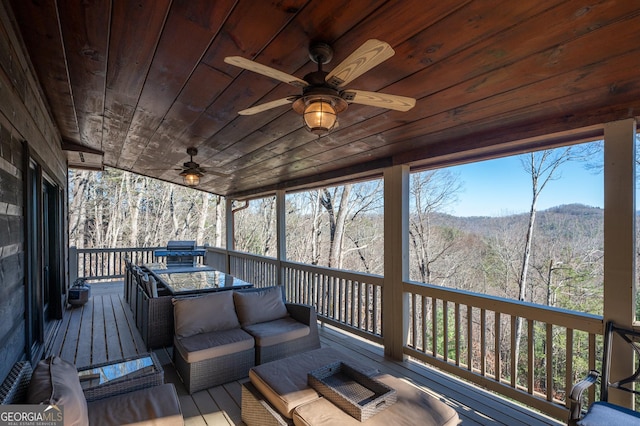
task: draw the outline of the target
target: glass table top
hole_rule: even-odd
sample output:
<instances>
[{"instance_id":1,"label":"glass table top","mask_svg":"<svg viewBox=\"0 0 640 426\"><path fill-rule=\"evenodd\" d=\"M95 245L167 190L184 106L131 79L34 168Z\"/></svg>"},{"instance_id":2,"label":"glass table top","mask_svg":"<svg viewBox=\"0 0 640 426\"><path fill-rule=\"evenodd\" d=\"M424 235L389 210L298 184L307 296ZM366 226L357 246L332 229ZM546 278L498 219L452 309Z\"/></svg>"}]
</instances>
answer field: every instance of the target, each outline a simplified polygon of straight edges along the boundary
<instances>
[{"instance_id":1,"label":"glass table top","mask_svg":"<svg viewBox=\"0 0 640 426\"><path fill-rule=\"evenodd\" d=\"M212 267L205 265L200 264L195 266L174 266L168 267L166 263L160 262L153 263L148 263L141 265L144 267L157 273L187 272L196 271L215 270Z\"/></svg>"},{"instance_id":2,"label":"glass table top","mask_svg":"<svg viewBox=\"0 0 640 426\"><path fill-rule=\"evenodd\" d=\"M160 271L153 271L159 280L174 294L181 293L195 292L216 291L227 289L252 287L254 285L219 271L213 270L182 272L178 272L166 270Z\"/></svg>"},{"instance_id":3,"label":"glass table top","mask_svg":"<svg viewBox=\"0 0 640 426\"><path fill-rule=\"evenodd\" d=\"M120 380L127 380L145 374L155 372L155 367L152 358L148 356L100 366L83 370L78 373L80 378L81 384L83 388L92 387Z\"/></svg>"}]
</instances>

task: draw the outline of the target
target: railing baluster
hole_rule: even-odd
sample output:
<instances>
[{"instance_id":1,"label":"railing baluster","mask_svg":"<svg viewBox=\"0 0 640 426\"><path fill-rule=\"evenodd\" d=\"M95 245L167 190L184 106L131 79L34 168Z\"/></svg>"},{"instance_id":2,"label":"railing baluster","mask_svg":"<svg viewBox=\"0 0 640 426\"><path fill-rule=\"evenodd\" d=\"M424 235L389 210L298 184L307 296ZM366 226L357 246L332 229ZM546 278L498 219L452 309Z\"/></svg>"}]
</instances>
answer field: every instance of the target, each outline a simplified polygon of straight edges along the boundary
<instances>
[{"instance_id":1,"label":"railing baluster","mask_svg":"<svg viewBox=\"0 0 640 426\"><path fill-rule=\"evenodd\" d=\"M449 348L448 329L448 302L445 300L443 300L442 329L443 327L443 359L447 362L449 361L448 348Z\"/></svg>"},{"instance_id":2,"label":"railing baluster","mask_svg":"<svg viewBox=\"0 0 640 426\"><path fill-rule=\"evenodd\" d=\"M467 369L472 372L473 366L473 309L470 305L466 305L467 315Z\"/></svg>"},{"instance_id":3,"label":"railing baluster","mask_svg":"<svg viewBox=\"0 0 640 426\"><path fill-rule=\"evenodd\" d=\"M418 317L417 310L417 302L418 296L414 294L409 294L411 310L410 319L410 324L412 324L411 331L411 338L412 338L411 342L414 348L418 348L417 339L417 324L416 322Z\"/></svg>"},{"instance_id":4,"label":"railing baluster","mask_svg":"<svg viewBox=\"0 0 640 426\"><path fill-rule=\"evenodd\" d=\"M486 374L486 311L483 307L480 310L480 373L483 378Z\"/></svg>"},{"instance_id":5,"label":"railing baluster","mask_svg":"<svg viewBox=\"0 0 640 426\"><path fill-rule=\"evenodd\" d=\"M374 288L373 308L374 316L374 331L373 329L374 334L379 335L381 334L381 328L382 326L380 318L381 307L379 303L379 299L381 291L381 287L378 286Z\"/></svg>"},{"instance_id":6,"label":"railing baluster","mask_svg":"<svg viewBox=\"0 0 640 426\"><path fill-rule=\"evenodd\" d=\"M516 315L511 315L511 336L510 364L511 386L512 388L516 388L517 384L516 345L517 319Z\"/></svg>"},{"instance_id":7,"label":"railing baluster","mask_svg":"<svg viewBox=\"0 0 640 426\"><path fill-rule=\"evenodd\" d=\"M529 394L533 395L534 385L534 370L535 366L534 357L534 324L533 320L527 319L527 340L528 344L527 351L527 390Z\"/></svg>"},{"instance_id":8,"label":"railing baluster","mask_svg":"<svg viewBox=\"0 0 640 426\"><path fill-rule=\"evenodd\" d=\"M588 342L589 346L588 351L588 357L589 361L588 362L590 370L596 370L596 336L590 333ZM588 398L591 402L595 401L595 386L590 386L588 390Z\"/></svg>"},{"instance_id":9,"label":"railing baluster","mask_svg":"<svg viewBox=\"0 0 640 426\"><path fill-rule=\"evenodd\" d=\"M552 324L546 323L546 341L545 345L546 355L546 390L547 400L552 402L553 396L553 367L553 328Z\"/></svg>"},{"instance_id":10,"label":"railing baluster","mask_svg":"<svg viewBox=\"0 0 640 426\"><path fill-rule=\"evenodd\" d=\"M428 312L427 297L420 295L421 305L421 312L420 317L421 323L421 338L422 350L425 354L428 349L428 345L427 332L428 334L427 325L427 314Z\"/></svg>"},{"instance_id":11,"label":"railing baluster","mask_svg":"<svg viewBox=\"0 0 640 426\"><path fill-rule=\"evenodd\" d=\"M494 372L494 376L496 381L501 382L502 379L501 364L500 337L501 337L501 312L494 312Z\"/></svg>"},{"instance_id":12,"label":"railing baluster","mask_svg":"<svg viewBox=\"0 0 640 426\"><path fill-rule=\"evenodd\" d=\"M434 357L437 356L437 299L433 297L431 299L431 308L432 334L431 338L432 350L432 354Z\"/></svg>"},{"instance_id":13,"label":"railing baluster","mask_svg":"<svg viewBox=\"0 0 640 426\"><path fill-rule=\"evenodd\" d=\"M460 365L460 351L461 347L460 334L460 304L455 302L454 319L454 324L455 328L454 332L455 344L455 365L459 367Z\"/></svg>"},{"instance_id":14,"label":"railing baluster","mask_svg":"<svg viewBox=\"0 0 640 426\"><path fill-rule=\"evenodd\" d=\"M569 394L573 385L573 357L574 353L573 346L573 329L567 327L566 332L565 361L566 359L565 384L564 388L565 392L565 404L566 408L570 408L570 403Z\"/></svg>"}]
</instances>

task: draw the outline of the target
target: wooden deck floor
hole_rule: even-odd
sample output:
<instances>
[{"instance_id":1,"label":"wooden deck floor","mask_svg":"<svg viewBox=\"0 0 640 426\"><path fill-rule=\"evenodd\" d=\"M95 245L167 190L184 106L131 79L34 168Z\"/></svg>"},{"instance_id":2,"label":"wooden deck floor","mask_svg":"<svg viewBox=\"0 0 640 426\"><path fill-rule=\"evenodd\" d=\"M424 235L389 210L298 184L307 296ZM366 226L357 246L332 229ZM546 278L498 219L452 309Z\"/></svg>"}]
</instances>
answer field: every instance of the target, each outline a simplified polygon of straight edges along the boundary
<instances>
[{"instance_id":1,"label":"wooden deck floor","mask_svg":"<svg viewBox=\"0 0 640 426\"><path fill-rule=\"evenodd\" d=\"M382 348L378 346L328 327L322 327L320 332L322 346L330 346L350 356L374 364L382 372L404 378L457 410L464 425L561 425L565 423L541 415L519 405L431 368L410 361L402 362L391 361L384 358ZM108 284L93 284L91 300L86 305L67 310L48 354L55 354L75 363L79 367L120 359L147 352L141 337L134 325L131 311L122 298L122 283ZM165 381L176 384L186 425L243 425L240 412L240 382L233 382L189 395L182 384L172 364L172 347L155 351L165 369Z\"/></svg>"}]
</instances>

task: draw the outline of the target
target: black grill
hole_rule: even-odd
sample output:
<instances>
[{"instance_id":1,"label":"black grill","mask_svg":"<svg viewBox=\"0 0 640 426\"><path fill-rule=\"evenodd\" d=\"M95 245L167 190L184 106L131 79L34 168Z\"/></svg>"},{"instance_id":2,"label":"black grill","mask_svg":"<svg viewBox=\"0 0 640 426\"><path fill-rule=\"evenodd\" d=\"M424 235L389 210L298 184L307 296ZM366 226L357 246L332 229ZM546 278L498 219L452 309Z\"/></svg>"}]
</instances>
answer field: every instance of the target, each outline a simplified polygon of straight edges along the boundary
<instances>
[{"instance_id":1,"label":"black grill","mask_svg":"<svg viewBox=\"0 0 640 426\"><path fill-rule=\"evenodd\" d=\"M204 256L206 250L197 248L196 241L186 241L175 240L167 242L167 250L157 250L155 253L156 256L166 256L166 267L177 267L190 266L195 267L197 264L196 259L200 256Z\"/></svg>"}]
</instances>

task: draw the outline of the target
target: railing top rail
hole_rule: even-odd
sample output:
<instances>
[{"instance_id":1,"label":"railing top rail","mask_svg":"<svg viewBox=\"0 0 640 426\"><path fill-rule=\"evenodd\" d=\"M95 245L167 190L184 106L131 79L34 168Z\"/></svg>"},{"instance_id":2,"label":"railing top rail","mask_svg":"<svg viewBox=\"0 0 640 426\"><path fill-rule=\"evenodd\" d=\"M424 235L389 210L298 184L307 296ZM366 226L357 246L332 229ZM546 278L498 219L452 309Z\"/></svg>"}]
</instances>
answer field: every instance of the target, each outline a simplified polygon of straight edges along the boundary
<instances>
[{"instance_id":1,"label":"railing top rail","mask_svg":"<svg viewBox=\"0 0 640 426\"><path fill-rule=\"evenodd\" d=\"M112 248L77 248L73 247L80 253L95 253L118 252L131 252L148 251L152 251L161 249L165 249L167 247L134 247Z\"/></svg>"},{"instance_id":2,"label":"railing top rail","mask_svg":"<svg viewBox=\"0 0 640 426\"><path fill-rule=\"evenodd\" d=\"M354 271L342 270L322 266L312 265L290 261L280 261L282 267L295 269L307 272L330 276L354 281L365 282L372 284L382 286L384 277L380 275L366 273ZM258 260L267 263L277 265L277 259L244 252L234 251L228 251L229 255L233 257ZM226 250L213 247L208 247L209 251L220 252L226 252Z\"/></svg>"},{"instance_id":3,"label":"railing top rail","mask_svg":"<svg viewBox=\"0 0 640 426\"><path fill-rule=\"evenodd\" d=\"M604 321L602 316L542 305L494 296L480 294L462 290L440 287L435 285L415 282L404 282L404 291L424 296L462 304L538 321L596 334L603 334Z\"/></svg>"},{"instance_id":4,"label":"railing top rail","mask_svg":"<svg viewBox=\"0 0 640 426\"><path fill-rule=\"evenodd\" d=\"M370 283L381 286L383 285L384 277L380 275L366 273L354 271L343 270L320 266L288 261L282 262L283 267L291 267L300 270L318 274L327 275L350 280Z\"/></svg>"},{"instance_id":5,"label":"railing top rail","mask_svg":"<svg viewBox=\"0 0 640 426\"><path fill-rule=\"evenodd\" d=\"M228 251L230 256L235 257L247 259L252 259L261 261L266 263L270 263L274 264L277 263L277 259L273 257L258 255L246 252L236 251L232 251Z\"/></svg>"}]
</instances>

